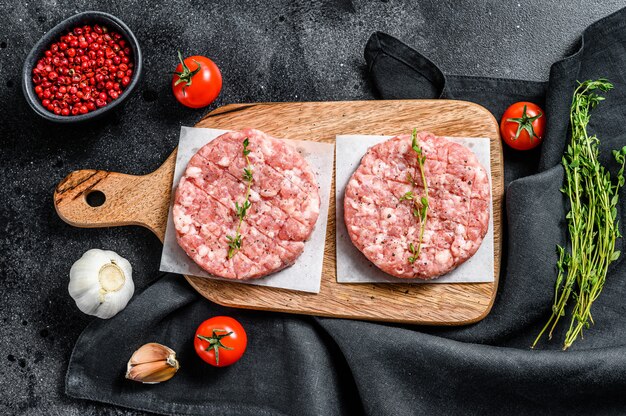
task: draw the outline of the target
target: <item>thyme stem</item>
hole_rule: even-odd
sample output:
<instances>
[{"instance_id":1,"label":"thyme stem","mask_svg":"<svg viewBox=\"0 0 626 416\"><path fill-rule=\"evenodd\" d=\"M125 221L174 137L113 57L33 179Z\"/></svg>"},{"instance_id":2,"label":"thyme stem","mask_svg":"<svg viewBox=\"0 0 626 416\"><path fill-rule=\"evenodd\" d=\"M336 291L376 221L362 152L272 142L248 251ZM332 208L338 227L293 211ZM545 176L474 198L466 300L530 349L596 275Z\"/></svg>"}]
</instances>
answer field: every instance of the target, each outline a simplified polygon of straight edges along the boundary
<instances>
[{"instance_id":1,"label":"thyme stem","mask_svg":"<svg viewBox=\"0 0 626 416\"><path fill-rule=\"evenodd\" d=\"M417 154L418 165L422 182L424 189L424 196L418 199L411 190L399 198L400 202L407 200L412 200L414 206L412 210L413 215L419 218L420 222L420 228L419 239L416 246L413 242L409 242L409 250L411 255L408 259L410 263L414 263L420 255L424 233L428 216L429 204L428 186L426 181L424 165L426 160L418 141L416 128L414 128L412 132L412 148ZM409 173L408 178L411 184L415 186L416 184L412 176Z\"/></svg>"},{"instance_id":2,"label":"thyme stem","mask_svg":"<svg viewBox=\"0 0 626 416\"><path fill-rule=\"evenodd\" d=\"M249 144L249 139L245 138L243 142L243 149L242 153L246 162L246 166L243 170L243 179L247 182L247 186L245 195L245 199L242 205L240 205L235 201L235 209L239 220L236 229L235 236L226 235L229 247L227 258L230 259L241 249L243 236L241 236L240 232L242 224L247 212L251 205L249 199L251 187L253 181L252 168L248 156L250 152L248 148Z\"/></svg>"}]
</instances>

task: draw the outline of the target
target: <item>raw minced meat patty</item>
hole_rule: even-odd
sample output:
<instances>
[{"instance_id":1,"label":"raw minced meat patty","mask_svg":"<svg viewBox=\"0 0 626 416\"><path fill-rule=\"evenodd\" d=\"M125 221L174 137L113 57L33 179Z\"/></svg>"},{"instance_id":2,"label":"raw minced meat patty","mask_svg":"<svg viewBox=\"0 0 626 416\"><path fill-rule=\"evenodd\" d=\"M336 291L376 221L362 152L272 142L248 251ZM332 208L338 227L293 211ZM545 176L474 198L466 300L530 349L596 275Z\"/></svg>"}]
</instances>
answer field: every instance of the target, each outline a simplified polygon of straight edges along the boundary
<instances>
[{"instance_id":1,"label":"raw minced meat patty","mask_svg":"<svg viewBox=\"0 0 626 416\"><path fill-rule=\"evenodd\" d=\"M221 135L204 146L191 158L177 188L173 210L173 217L179 245L197 264L212 275L235 279L249 279L261 277L282 269L294 263L304 248L304 243L312 232L319 215L320 201L317 181L308 163L293 147L258 130L246 129L239 132L231 132ZM248 138L249 160L254 174L249 199L251 203L241 227L242 248L229 260L227 236L234 236L239 221L236 213L235 202L241 205L245 200L247 183L243 178L243 172L246 162L243 153L243 140Z\"/></svg>"},{"instance_id":2,"label":"raw minced meat patty","mask_svg":"<svg viewBox=\"0 0 626 416\"><path fill-rule=\"evenodd\" d=\"M344 196L345 223L352 242L369 260L386 273L401 278L413 278L430 279L440 276L452 270L472 256L478 249L487 231L490 213L490 185L487 173L472 151L461 145L426 132L417 134L425 158L425 175L429 190L429 211L419 257L412 265L409 261L411 241L417 247L420 229L419 219L412 214L412 201L399 202L399 198L409 191L420 197L424 195L420 172L410 134L398 136L370 148L349 181ZM416 185L410 184L409 175L415 180Z\"/></svg>"}]
</instances>

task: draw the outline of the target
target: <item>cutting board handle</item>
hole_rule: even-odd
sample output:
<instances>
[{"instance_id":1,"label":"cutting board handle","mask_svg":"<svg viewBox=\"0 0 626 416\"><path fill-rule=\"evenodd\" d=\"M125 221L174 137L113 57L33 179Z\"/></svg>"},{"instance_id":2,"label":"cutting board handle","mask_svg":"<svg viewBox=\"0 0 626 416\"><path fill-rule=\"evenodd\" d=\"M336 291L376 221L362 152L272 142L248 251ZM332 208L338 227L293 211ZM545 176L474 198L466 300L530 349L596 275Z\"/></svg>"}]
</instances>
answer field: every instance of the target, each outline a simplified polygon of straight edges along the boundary
<instances>
[{"instance_id":1,"label":"cutting board handle","mask_svg":"<svg viewBox=\"0 0 626 416\"><path fill-rule=\"evenodd\" d=\"M162 201L169 201L176 155L175 150L158 169L150 174L139 176L100 170L81 170L72 172L57 185L54 194L54 204L59 217L69 224L77 227L90 228L129 225L139 225L148 228L158 236L164 236L169 204Z\"/></svg>"}]
</instances>

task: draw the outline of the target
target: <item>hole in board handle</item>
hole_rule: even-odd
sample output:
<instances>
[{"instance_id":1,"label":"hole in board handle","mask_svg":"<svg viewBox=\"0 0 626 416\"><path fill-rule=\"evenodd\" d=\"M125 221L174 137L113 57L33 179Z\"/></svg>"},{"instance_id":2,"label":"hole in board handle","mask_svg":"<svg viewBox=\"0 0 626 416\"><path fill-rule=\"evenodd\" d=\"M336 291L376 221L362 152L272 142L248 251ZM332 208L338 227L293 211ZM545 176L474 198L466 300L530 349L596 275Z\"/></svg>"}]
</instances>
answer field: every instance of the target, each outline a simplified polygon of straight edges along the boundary
<instances>
[{"instance_id":1,"label":"hole in board handle","mask_svg":"<svg viewBox=\"0 0 626 416\"><path fill-rule=\"evenodd\" d=\"M106 200L106 197L104 193L100 191L96 190L95 190L88 193L85 198L88 205L92 207L98 207L104 204Z\"/></svg>"}]
</instances>

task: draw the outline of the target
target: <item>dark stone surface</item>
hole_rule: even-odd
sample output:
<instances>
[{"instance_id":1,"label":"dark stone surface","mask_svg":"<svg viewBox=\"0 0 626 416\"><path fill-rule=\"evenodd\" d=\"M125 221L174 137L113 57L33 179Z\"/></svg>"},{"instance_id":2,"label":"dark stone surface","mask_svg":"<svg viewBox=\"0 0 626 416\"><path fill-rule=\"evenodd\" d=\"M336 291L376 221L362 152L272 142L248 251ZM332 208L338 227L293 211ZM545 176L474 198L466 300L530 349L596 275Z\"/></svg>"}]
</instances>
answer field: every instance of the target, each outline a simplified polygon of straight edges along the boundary
<instances>
[{"instance_id":1,"label":"dark stone surface","mask_svg":"<svg viewBox=\"0 0 626 416\"><path fill-rule=\"evenodd\" d=\"M294 2L286 1L150 2L150 6L125 1L105 2L12 2L1 0L0 35L0 190L0 226L0 353L0 414L135 414L139 413L64 397L63 388L66 364L77 336L92 318L80 314L67 292L69 266L89 248L111 248L132 262L137 290L144 288L157 274L161 246L151 232L135 227L112 229L75 229L62 222L54 211L51 195L56 184L72 169L96 168L140 174L155 170L175 146L180 125L191 125L210 109L231 102L372 99L373 95L365 75L363 47L370 34L377 29L395 35L428 56L448 73L541 80L547 78L550 64L571 49L582 29L588 24L626 5L626 1L559 1L547 5L545 1L509 2L505 7L498 1L423 1L412 5L396 1L336 1ZM45 31L70 14L89 9L107 11L123 19L138 36L144 51L145 77L135 93L114 115L84 126L55 126L42 121L28 108L19 89L19 70L30 48ZM212 57L223 71L224 87L219 100L207 110L190 110L178 105L170 92L168 72L174 70L176 49Z\"/></svg>"}]
</instances>

